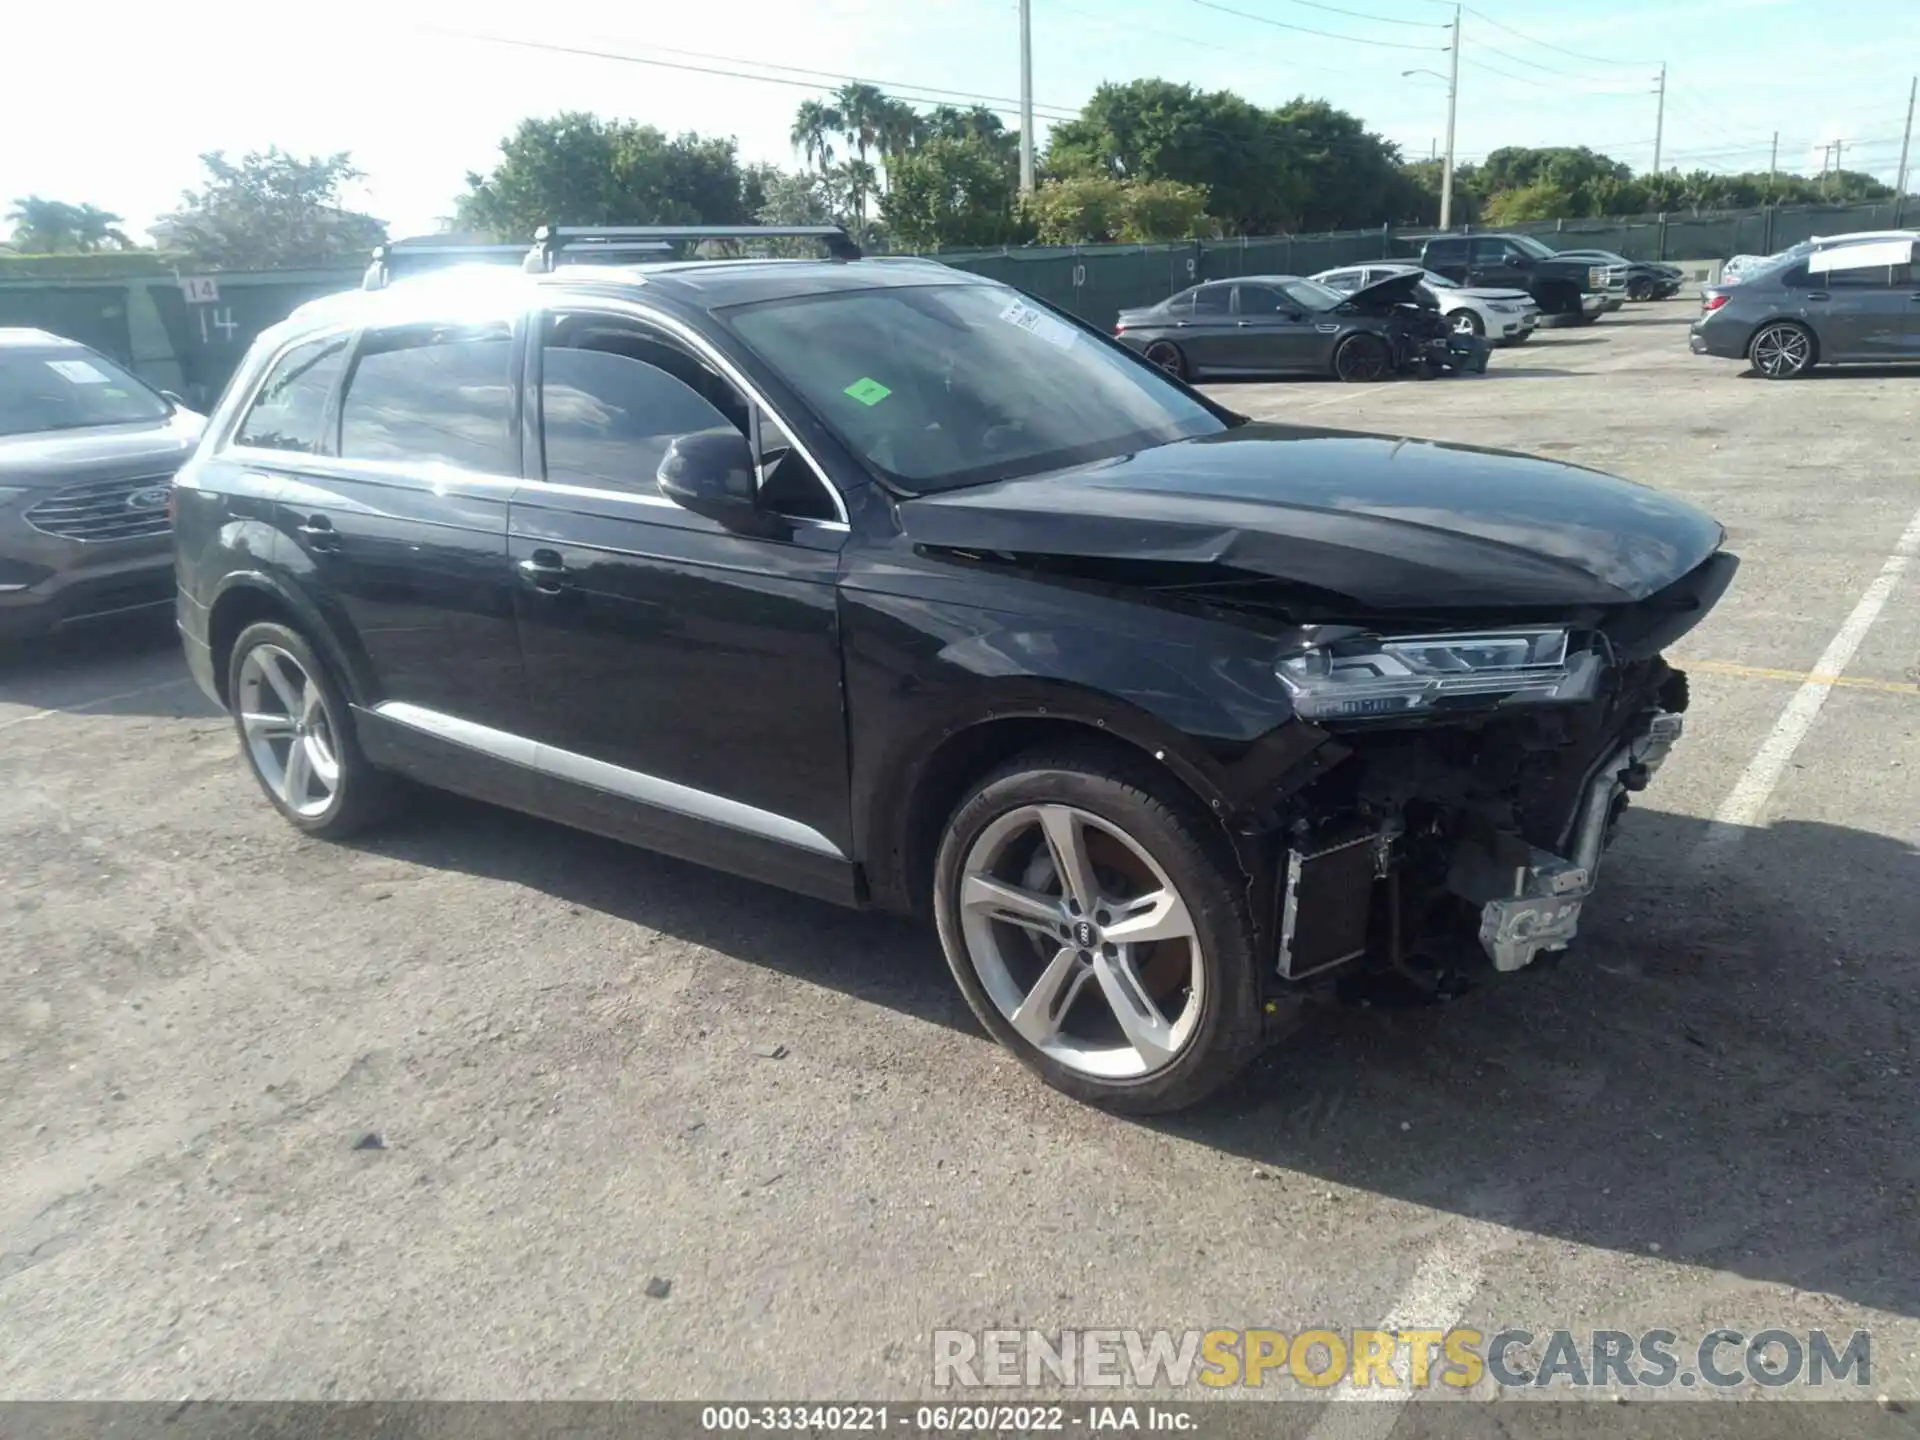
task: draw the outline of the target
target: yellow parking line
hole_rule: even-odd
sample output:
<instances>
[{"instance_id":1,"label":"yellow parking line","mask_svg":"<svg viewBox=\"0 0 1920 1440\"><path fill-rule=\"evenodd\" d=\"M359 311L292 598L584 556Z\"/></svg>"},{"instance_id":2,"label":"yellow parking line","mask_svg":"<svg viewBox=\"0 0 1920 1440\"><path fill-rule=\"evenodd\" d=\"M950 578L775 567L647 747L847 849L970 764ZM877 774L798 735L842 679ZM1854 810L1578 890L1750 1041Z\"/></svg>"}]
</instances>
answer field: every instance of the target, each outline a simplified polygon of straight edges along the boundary
<instances>
[{"instance_id":1,"label":"yellow parking line","mask_svg":"<svg viewBox=\"0 0 1920 1440\"><path fill-rule=\"evenodd\" d=\"M1920 684L1829 674L1817 671L1803 672L1793 670L1752 666L1737 663L1708 660L1679 661L1680 668L1692 671L1749 678L1770 679L1802 684L1810 682L1837 687L1855 688L1908 696L1920 696Z\"/></svg>"}]
</instances>

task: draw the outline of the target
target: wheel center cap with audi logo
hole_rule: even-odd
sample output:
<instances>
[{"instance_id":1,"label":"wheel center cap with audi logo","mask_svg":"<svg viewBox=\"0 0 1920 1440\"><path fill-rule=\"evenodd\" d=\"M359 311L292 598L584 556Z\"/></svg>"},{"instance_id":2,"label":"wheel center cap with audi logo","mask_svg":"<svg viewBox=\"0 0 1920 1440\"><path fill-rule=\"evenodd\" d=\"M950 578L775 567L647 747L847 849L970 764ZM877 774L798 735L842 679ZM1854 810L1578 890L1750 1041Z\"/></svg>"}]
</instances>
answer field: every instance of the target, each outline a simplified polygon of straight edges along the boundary
<instances>
[{"instance_id":1,"label":"wheel center cap with audi logo","mask_svg":"<svg viewBox=\"0 0 1920 1440\"><path fill-rule=\"evenodd\" d=\"M1082 949L1091 949L1096 942L1097 932L1093 924L1084 918L1074 923L1073 936L1076 946Z\"/></svg>"}]
</instances>

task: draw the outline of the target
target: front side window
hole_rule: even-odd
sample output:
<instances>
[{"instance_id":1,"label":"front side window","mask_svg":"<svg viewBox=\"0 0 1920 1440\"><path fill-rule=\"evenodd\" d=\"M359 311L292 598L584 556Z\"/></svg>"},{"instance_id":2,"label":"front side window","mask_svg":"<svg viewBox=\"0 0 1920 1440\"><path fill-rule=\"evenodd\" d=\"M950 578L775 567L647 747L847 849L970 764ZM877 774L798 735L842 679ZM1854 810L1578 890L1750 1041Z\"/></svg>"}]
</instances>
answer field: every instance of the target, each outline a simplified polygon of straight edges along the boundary
<instances>
[{"instance_id":1,"label":"front side window","mask_svg":"<svg viewBox=\"0 0 1920 1440\"><path fill-rule=\"evenodd\" d=\"M167 402L148 386L102 356L75 344L0 347L0 436L163 421L171 414Z\"/></svg>"},{"instance_id":2,"label":"front side window","mask_svg":"<svg viewBox=\"0 0 1920 1440\"><path fill-rule=\"evenodd\" d=\"M735 425L702 391L726 383L677 347L634 328L601 323L582 329L561 320L542 348L541 406L546 477L551 482L638 493L657 493L657 467L676 436Z\"/></svg>"},{"instance_id":3,"label":"front side window","mask_svg":"<svg viewBox=\"0 0 1920 1440\"><path fill-rule=\"evenodd\" d=\"M325 430L329 398L346 356L346 337L310 341L291 348L276 362L234 435L234 444L309 454L329 454L333 450Z\"/></svg>"},{"instance_id":4,"label":"front side window","mask_svg":"<svg viewBox=\"0 0 1920 1440\"><path fill-rule=\"evenodd\" d=\"M910 491L941 490L1104 459L1226 429L1226 422L1155 369L998 284L961 283L862 289L763 302L721 312L740 339L808 403L824 425L877 472Z\"/></svg>"},{"instance_id":5,"label":"front side window","mask_svg":"<svg viewBox=\"0 0 1920 1440\"><path fill-rule=\"evenodd\" d=\"M1510 249L1506 241L1496 239L1477 239L1472 242L1472 260L1475 265L1497 265L1506 263L1509 257Z\"/></svg>"},{"instance_id":6,"label":"front side window","mask_svg":"<svg viewBox=\"0 0 1920 1440\"><path fill-rule=\"evenodd\" d=\"M484 473L513 474L518 470L508 445L512 397L510 329L504 321L471 326L404 326L369 332L363 340L342 400L340 451L342 458L448 466Z\"/></svg>"},{"instance_id":7,"label":"front side window","mask_svg":"<svg viewBox=\"0 0 1920 1440\"><path fill-rule=\"evenodd\" d=\"M1238 289L1239 312L1244 315L1261 316L1271 316L1292 310L1296 307L1279 291L1268 286L1252 285L1240 285Z\"/></svg>"},{"instance_id":8,"label":"front side window","mask_svg":"<svg viewBox=\"0 0 1920 1440\"><path fill-rule=\"evenodd\" d=\"M1552 248L1535 238L1527 235L1517 235L1505 239L1502 243L1523 257L1539 258L1553 258L1555 254Z\"/></svg>"},{"instance_id":9,"label":"front side window","mask_svg":"<svg viewBox=\"0 0 1920 1440\"><path fill-rule=\"evenodd\" d=\"M1426 262L1430 265L1447 264L1456 264L1465 260L1468 252L1465 241L1458 239L1430 241L1425 249Z\"/></svg>"}]
</instances>

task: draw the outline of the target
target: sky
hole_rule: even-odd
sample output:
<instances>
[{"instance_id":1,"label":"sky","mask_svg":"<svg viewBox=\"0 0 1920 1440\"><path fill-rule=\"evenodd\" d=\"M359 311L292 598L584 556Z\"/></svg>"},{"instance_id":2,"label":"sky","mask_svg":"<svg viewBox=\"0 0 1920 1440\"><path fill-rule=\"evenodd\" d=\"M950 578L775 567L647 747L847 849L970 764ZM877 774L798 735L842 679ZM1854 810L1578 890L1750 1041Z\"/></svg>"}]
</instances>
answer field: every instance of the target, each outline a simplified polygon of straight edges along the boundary
<instances>
[{"instance_id":1,"label":"sky","mask_svg":"<svg viewBox=\"0 0 1920 1440\"><path fill-rule=\"evenodd\" d=\"M487 170L518 119L570 109L736 138L743 160L796 164L788 137L795 105L853 76L932 102L983 97L1015 123L1019 82L1017 0L572 0L548 10L521 0L390 0L373 7L201 0L183 10L139 0L98 0L78 10L44 0L5 0L5 83L0 85L0 206L26 194L105 207L140 231L201 179L200 152L280 148L303 154L349 152L366 177L350 199L404 236L438 229L470 170ZM1765 169L1776 129L1782 168L1818 172L1826 142L1842 139L1845 166L1895 178L1913 73L1920 68L1920 0L1478 0L1463 13L1456 146L1463 162L1504 144L1589 144L1642 171L1653 164L1659 66L1667 64L1664 163L1682 168ZM1444 144L1450 0L1031 0L1037 127L1076 110L1099 83L1154 75L1275 105L1305 93L1348 109L1417 158Z\"/></svg>"}]
</instances>

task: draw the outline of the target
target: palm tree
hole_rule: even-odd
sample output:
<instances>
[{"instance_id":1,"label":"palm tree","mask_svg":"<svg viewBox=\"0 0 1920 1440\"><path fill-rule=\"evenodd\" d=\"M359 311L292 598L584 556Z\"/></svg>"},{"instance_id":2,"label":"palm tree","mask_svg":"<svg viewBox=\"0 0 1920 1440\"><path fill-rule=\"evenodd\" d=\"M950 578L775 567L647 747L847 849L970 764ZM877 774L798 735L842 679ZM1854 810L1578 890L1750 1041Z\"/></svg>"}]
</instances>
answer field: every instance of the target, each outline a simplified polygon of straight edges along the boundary
<instances>
[{"instance_id":1,"label":"palm tree","mask_svg":"<svg viewBox=\"0 0 1920 1440\"><path fill-rule=\"evenodd\" d=\"M887 99L877 126L877 138L880 151L884 159L889 162L915 148L931 133L925 118L905 102Z\"/></svg>"},{"instance_id":2,"label":"palm tree","mask_svg":"<svg viewBox=\"0 0 1920 1440\"><path fill-rule=\"evenodd\" d=\"M90 204L82 204L74 208L73 228L77 248L85 254L105 248L110 244L117 249L133 249L133 243L119 227L123 217Z\"/></svg>"},{"instance_id":3,"label":"palm tree","mask_svg":"<svg viewBox=\"0 0 1920 1440\"><path fill-rule=\"evenodd\" d=\"M835 93L833 107L838 116L843 138L856 150L858 160L863 163L878 139L892 101L875 86L859 82L849 82Z\"/></svg>"},{"instance_id":4,"label":"palm tree","mask_svg":"<svg viewBox=\"0 0 1920 1440\"><path fill-rule=\"evenodd\" d=\"M13 241L23 252L60 253L77 249L75 230L78 213L77 207L35 195L15 199L5 218L14 226Z\"/></svg>"},{"instance_id":5,"label":"palm tree","mask_svg":"<svg viewBox=\"0 0 1920 1440\"><path fill-rule=\"evenodd\" d=\"M834 158L833 139L843 128L843 120L839 111L831 105L815 100L806 100L799 105L790 135L794 148L802 153L808 165L817 164L823 175L831 168Z\"/></svg>"}]
</instances>

